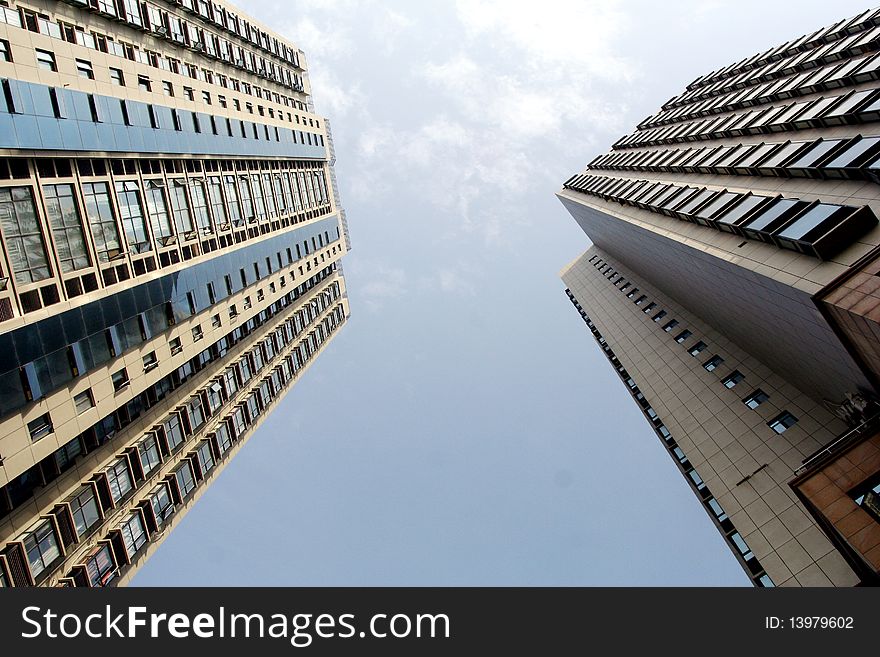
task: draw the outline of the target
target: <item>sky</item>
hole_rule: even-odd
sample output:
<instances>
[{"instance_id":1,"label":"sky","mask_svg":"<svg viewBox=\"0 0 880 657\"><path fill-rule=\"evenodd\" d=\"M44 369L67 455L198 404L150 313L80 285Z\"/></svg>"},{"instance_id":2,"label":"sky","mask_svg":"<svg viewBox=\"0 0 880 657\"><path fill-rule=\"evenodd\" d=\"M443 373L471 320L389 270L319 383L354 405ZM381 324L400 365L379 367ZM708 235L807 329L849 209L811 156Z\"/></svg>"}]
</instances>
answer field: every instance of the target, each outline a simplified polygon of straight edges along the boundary
<instances>
[{"instance_id":1,"label":"sky","mask_svg":"<svg viewBox=\"0 0 880 657\"><path fill-rule=\"evenodd\" d=\"M301 1L239 0L238 6L305 50L316 107L333 125L340 193L348 217L353 249L343 262L352 313L350 321L133 579L134 586L514 586L748 586L750 582L565 295L558 272L590 243L554 196L562 182L700 75L868 8L857 2L682 1L546 0Z\"/></svg>"}]
</instances>

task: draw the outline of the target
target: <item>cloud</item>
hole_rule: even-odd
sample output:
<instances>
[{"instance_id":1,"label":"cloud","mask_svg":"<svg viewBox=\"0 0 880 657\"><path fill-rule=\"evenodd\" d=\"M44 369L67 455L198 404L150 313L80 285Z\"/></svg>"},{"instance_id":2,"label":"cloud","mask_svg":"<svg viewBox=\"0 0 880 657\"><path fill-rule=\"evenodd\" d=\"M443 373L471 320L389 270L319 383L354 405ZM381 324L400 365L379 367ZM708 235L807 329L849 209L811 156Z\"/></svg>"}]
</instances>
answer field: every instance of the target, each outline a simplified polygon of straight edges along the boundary
<instances>
[{"instance_id":1,"label":"cloud","mask_svg":"<svg viewBox=\"0 0 880 657\"><path fill-rule=\"evenodd\" d=\"M405 296L408 290L407 282L408 276L402 268L382 261L361 259L352 265L348 277L351 284L357 285L358 289L357 297L373 312L379 312L387 302L399 299Z\"/></svg>"}]
</instances>

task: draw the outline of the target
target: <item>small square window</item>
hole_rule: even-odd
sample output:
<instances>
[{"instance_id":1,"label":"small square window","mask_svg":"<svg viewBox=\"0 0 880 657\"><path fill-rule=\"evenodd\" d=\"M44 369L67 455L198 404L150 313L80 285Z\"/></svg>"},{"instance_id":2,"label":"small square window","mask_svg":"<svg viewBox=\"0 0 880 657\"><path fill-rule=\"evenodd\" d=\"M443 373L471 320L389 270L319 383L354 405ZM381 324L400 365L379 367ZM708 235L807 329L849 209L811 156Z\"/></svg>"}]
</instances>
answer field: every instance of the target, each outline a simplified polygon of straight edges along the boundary
<instances>
[{"instance_id":1,"label":"small square window","mask_svg":"<svg viewBox=\"0 0 880 657\"><path fill-rule=\"evenodd\" d=\"M194 342L203 339L203 332L200 325L192 328L192 337Z\"/></svg>"},{"instance_id":2,"label":"small square window","mask_svg":"<svg viewBox=\"0 0 880 657\"><path fill-rule=\"evenodd\" d=\"M646 295L641 295L634 301L635 305L640 305L647 299Z\"/></svg>"},{"instance_id":3,"label":"small square window","mask_svg":"<svg viewBox=\"0 0 880 657\"><path fill-rule=\"evenodd\" d=\"M150 92L151 90L151 82L148 77L143 75L138 75L138 85L139 89L143 91Z\"/></svg>"},{"instance_id":4,"label":"small square window","mask_svg":"<svg viewBox=\"0 0 880 657\"><path fill-rule=\"evenodd\" d=\"M47 413L28 423L27 427L32 441L35 442L52 433L54 430L51 420L50 415Z\"/></svg>"},{"instance_id":5,"label":"small square window","mask_svg":"<svg viewBox=\"0 0 880 657\"><path fill-rule=\"evenodd\" d=\"M771 429L778 434L781 434L796 424L798 420L794 415L787 411L784 411L767 423Z\"/></svg>"},{"instance_id":6,"label":"small square window","mask_svg":"<svg viewBox=\"0 0 880 657\"><path fill-rule=\"evenodd\" d=\"M654 322L659 322L668 314L666 310L662 310L659 312L652 318Z\"/></svg>"},{"instance_id":7,"label":"small square window","mask_svg":"<svg viewBox=\"0 0 880 657\"><path fill-rule=\"evenodd\" d=\"M739 370L735 370L723 379L722 383L726 388L731 389L734 387L746 377Z\"/></svg>"},{"instance_id":8,"label":"small square window","mask_svg":"<svg viewBox=\"0 0 880 657\"><path fill-rule=\"evenodd\" d=\"M715 355L703 364L704 369L710 372L715 370L720 364L724 362L724 360L720 355Z\"/></svg>"},{"instance_id":9,"label":"small square window","mask_svg":"<svg viewBox=\"0 0 880 657\"><path fill-rule=\"evenodd\" d=\"M686 341L690 337L692 336L692 332L689 330L684 330L675 337L675 341L680 344Z\"/></svg>"},{"instance_id":10,"label":"small square window","mask_svg":"<svg viewBox=\"0 0 880 657\"><path fill-rule=\"evenodd\" d=\"M222 322L221 323L221 318L220 314L216 314L212 316L212 327L215 328L220 327Z\"/></svg>"},{"instance_id":11,"label":"small square window","mask_svg":"<svg viewBox=\"0 0 880 657\"><path fill-rule=\"evenodd\" d=\"M172 83L168 81L162 81L163 94L170 97L174 97L174 92Z\"/></svg>"},{"instance_id":12,"label":"small square window","mask_svg":"<svg viewBox=\"0 0 880 657\"><path fill-rule=\"evenodd\" d=\"M80 77L90 79L94 79L94 73L92 65L89 61L78 59L75 60L77 71Z\"/></svg>"},{"instance_id":13,"label":"small square window","mask_svg":"<svg viewBox=\"0 0 880 657\"><path fill-rule=\"evenodd\" d=\"M180 337L175 337L169 341L169 346L171 350L171 354L175 355L181 352L183 349Z\"/></svg>"},{"instance_id":14,"label":"small square window","mask_svg":"<svg viewBox=\"0 0 880 657\"><path fill-rule=\"evenodd\" d=\"M125 86L123 71L120 69L110 67L110 78L113 83L119 86Z\"/></svg>"},{"instance_id":15,"label":"small square window","mask_svg":"<svg viewBox=\"0 0 880 657\"><path fill-rule=\"evenodd\" d=\"M647 314L657 307L657 303L655 302L650 302L643 310L643 312Z\"/></svg>"},{"instance_id":16,"label":"small square window","mask_svg":"<svg viewBox=\"0 0 880 657\"><path fill-rule=\"evenodd\" d=\"M688 351L689 354L695 357L700 353L708 347L703 341L699 341L691 347Z\"/></svg>"},{"instance_id":17,"label":"small square window","mask_svg":"<svg viewBox=\"0 0 880 657\"><path fill-rule=\"evenodd\" d=\"M80 414L95 406L91 390L89 389L79 394L74 397L74 402L77 413Z\"/></svg>"},{"instance_id":18,"label":"small square window","mask_svg":"<svg viewBox=\"0 0 880 657\"><path fill-rule=\"evenodd\" d=\"M112 374L112 380L115 391L119 391L128 386L130 382L127 372L128 371L124 368Z\"/></svg>"},{"instance_id":19,"label":"small square window","mask_svg":"<svg viewBox=\"0 0 880 657\"><path fill-rule=\"evenodd\" d=\"M236 304L232 304L229 309L229 315L230 319L237 317L238 313L238 311L235 305Z\"/></svg>"},{"instance_id":20,"label":"small square window","mask_svg":"<svg viewBox=\"0 0 880 657\"><path fill-rule=\"evenodd\" d=\"M11 48L9 42L6 40L0 39L0 61L12 62Z\"/></svg>"},{"instance_id":21,"label":"small square window","mask_svg":"<svg viewBox=\"0 0 880 657\"><path fill-rule=\"evenodd\" d=\"M634 288L629 292L627 293L626 297L631 299L632 298L638 293L639 289L640 288Z\"/></svg>"},{"instance_id":22,"label":"small square window","mask_svg":"<svg viewBox=\"0 0 880 657\"><path fill-rule=\"evenodd\" d=\"M769 399L769 395L760 389L757 389L744 399L743 398L743 403L751 409L755 409Z\"/></svg>"},{"instance_id":23,"label":"small square window","mask_svg":"<svg viewBox=\"0 0 880 657\"><path fill-rule=\"evenodd\" d=\"M674 328L678 326L679 322L678 321L673 319L668 322L662 327L665 332L671 332Z\"/></svg>"},{"instance_id":24,"label":"small square window","mask_svg":"<svg viewBox=\"0 0 880 657\"><path fill-rule=\"evenodd\" d=\"M188 87L184 87L184 97L188 100L193 101L194 99L194 93L193 89Z\"/></svg>"},{"instance_id":25,"label":"small square window","mask_svg":"<svg viewBox=\"0 0 880 657\"><path fill-rule=\"evenodd\" d=\"M157 367L159 363L158 359L155 352L154 350L142 358L143 364L144 372L148 372Z\"/></svg>"},{"instance_id":26,"label":"small square window","mask_svg":"<svg viewBox=\"0 0 880 657\"><path fill-rule=\"evenodd\" d=\"M55 72L57 72L57 65L56 65L54 53L39 49L35 49L37 63L38 67L44 70Z\"/></svg>"},{"instance_id":27,"label":"small square window","mask_svg":"<svg viewBox=\"0 0 880 657\"><path fill-rule=\"evenodd\" d=\"M631 283L627 282L620 287L621 292L622 291L624 291L631 287Z\"/></svg>"}]
</instances>

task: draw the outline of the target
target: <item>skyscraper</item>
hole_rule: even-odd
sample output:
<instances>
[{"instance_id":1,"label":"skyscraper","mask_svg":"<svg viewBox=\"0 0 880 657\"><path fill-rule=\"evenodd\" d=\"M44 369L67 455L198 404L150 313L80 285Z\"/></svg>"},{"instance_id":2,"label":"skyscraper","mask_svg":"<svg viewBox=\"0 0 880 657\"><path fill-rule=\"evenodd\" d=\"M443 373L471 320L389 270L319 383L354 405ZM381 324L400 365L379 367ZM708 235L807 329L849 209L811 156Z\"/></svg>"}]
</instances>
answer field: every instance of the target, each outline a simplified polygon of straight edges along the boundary
<instances>
[{"instance_id":1,"label":"skyscraper","mask_svg":"<svg viewBox=\"0 0 880 657\"><path fill-rule=\"evenodd\" d=\"M557 196L594 244L562 273L569 297L755 585L851 585L877 582L880 569L880 441L877 396L880 384L880 176L880 11L872 10L753 55L695 80L567 182Z\"/></svg>"},{"instance_id":2,"label":"skyscraper","mask_svg":"<svg viewBox=\"0 0 880 657\"><path fill-rule=\"evenodd\" d=\"M346 223L335 192L332 144L326 120L315 113L303 52L227 3L214 1L138 2L126 0L23 0L0 5L0 238L3 254L0 264L0 586L102 586L126 583L343 325L349 309L339 262L348 249Z\"/></svg>"}]
</instances>

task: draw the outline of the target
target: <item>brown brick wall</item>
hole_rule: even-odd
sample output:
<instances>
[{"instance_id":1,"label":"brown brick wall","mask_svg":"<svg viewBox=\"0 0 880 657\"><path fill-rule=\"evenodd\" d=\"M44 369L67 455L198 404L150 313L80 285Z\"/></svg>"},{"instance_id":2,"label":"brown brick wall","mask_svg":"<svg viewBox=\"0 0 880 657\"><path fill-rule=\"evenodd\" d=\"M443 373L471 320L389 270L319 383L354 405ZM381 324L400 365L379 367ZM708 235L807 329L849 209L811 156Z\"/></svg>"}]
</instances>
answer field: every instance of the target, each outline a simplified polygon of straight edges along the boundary
<instances>
[{"instance_id":1,"label":"brown brick wall","mask_svg":"<svg viewBox=\"0 0 880 657\"><path fill-rule=\"evenodd\" d=\"M824 516L840 536L873 567L874 571L880 573L880 523L855 503L849 495L850 491L880 470L880 433L851 448L813 474L794 484L819 513Z\"/></svg>"}]
</instances>

